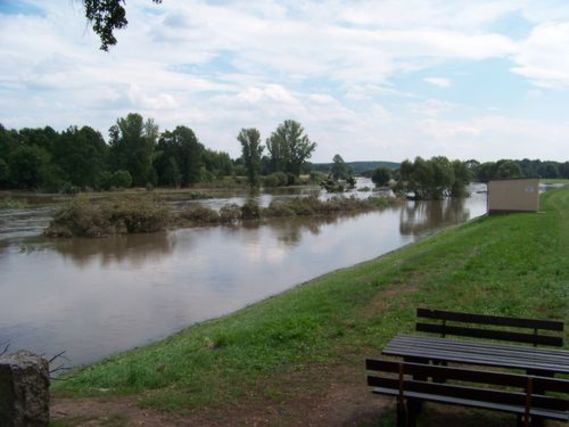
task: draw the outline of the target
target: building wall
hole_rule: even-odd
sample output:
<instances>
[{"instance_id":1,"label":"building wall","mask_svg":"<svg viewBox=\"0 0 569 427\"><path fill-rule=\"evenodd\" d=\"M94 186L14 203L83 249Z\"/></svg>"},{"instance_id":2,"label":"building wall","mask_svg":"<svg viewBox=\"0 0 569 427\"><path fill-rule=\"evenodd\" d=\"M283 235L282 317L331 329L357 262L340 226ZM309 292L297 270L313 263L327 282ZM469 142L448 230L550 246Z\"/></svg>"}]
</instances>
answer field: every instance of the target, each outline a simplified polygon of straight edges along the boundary
<instances>
[{"instance_id":1,"label":"building wall","mask_svg":"<svg viewBox=\"0 0 569 427\"><path fill-rule=\"evenodd\" d=\"M535 178L527 179L515 179L490 181L488 184L488 209L489 213L496 212L507 212L524 211L535 212L539 210L539 179Z\"/></svg>"}]
</instances>

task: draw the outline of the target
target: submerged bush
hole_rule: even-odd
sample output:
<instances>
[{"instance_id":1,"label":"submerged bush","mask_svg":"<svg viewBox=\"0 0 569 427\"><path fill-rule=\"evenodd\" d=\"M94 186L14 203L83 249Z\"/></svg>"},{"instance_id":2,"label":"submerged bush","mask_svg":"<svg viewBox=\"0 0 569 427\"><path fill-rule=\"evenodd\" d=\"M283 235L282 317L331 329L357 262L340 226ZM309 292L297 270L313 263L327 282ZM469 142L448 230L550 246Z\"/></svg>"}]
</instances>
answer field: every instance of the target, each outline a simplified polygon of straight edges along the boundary
<instances>
[{"instance_id":1,"label":"submerged bush","mask_svg":"<svg viewBox=\"0 0 569 427\"><path fill-rule=\"evenodd\" d=\"M220 222L224 224L232 224L238 222L241 218L241 208L236 204L229 204L222 207L219 212Z\"/></svg>"},{"instance_id":2,"label":"submerged bush","mask_svg":"<svg viewBox=\"0 0 569 427\"><path fill-rule=\"evenodd\" d=\"M169 210L154 199L128 199L120 200L93 201L86 198L77 198L57 212L44 233L50 237L70 237L74 236L93 237L102 237L117 234L152 232L164 229L169 221Z\"/></svg>"},{"instance_id":3,"label":"submerged bush","mask_svg":"<svg viewBox=\"0 0 569 427\"><path fill-rule=\"evenodd\" d=\"M198 225L205 225L216 224L220 222L220 216L216 210L200 205L196 205L183 211L179 214L182 219Z\"/></svg>"},{"instance_id":4,"label":"submerged bush","mask_svg":"<svg viewBox=\"0 0 569 427\"><path fill-rule=\"evenodd\" d=\"M258 204L253 200L248 200L241 208L241 218L244 220L250 220L259 219L261 215L261 211Z\"/></svg>"}]
</instances>

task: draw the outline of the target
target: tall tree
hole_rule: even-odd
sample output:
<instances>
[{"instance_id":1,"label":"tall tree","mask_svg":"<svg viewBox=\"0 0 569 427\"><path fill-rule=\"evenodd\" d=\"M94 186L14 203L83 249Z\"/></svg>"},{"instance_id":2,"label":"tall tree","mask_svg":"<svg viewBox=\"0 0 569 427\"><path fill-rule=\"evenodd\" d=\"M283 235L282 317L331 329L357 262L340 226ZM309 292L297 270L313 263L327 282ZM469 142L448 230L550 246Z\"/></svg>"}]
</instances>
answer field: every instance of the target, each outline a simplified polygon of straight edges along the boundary
<instances>
[{"instance_id":1,"label":"tall tree","mask_svg":"<svg viewBox=\"0 0 569 427\"><path fill-rule=\"evenodd\" d=\"M261 166L261 158L264 147L260 143L260 134L258 130L254 128L250 128L246 129L242 129L236 139L241 143L242 149L242 157L247 173L248 180L251 188L259 186L259 177Z\"/></svg>"},{"instance_id":2,"label":"tall tree","mask_svg":"<svg viewBox=\"0 0 569 427\"><path fill-rule=\"evenodd\" d=\"M372 175L371 178L373 183L378 187L383 187L388 185L391 178L391 170L385 167L378 167L378 168L374 170Z\"/></svg>"},{"instance_id":3,"label":"tall tree","mask_svg":"<svg viewBox=\"0 0 569 427\"><path fill-rule=\"evenodd\" d=\"M141 114L131 113L125 118L119 118L116 124L109 129L111 163L114 170L127 170L131 174L134 186L144 186L152 179L152 165L153 155L158 134L158 127L152 119L144 120Z\"/></svg>"},{"instance_id":4,"label":"tall tree","mask_svg":"<svg viewBox=\"0 0 569 427\"><path fill-rule=\"evenodd\" d=\"M347 179L353 175L351 168L347 165L342 157L337 153L333 158L333 163L331 169L331 174L333 179L337 181L338 180L343 179L343 180Z\"/></svg>"},{"instance_id":5,"label":"tall tree","mask_svg":"<svg viewBox=\"0 0 569 427\"><path fill-rule=\"evenodd\" d=\"M66 180L72 184L81 187L96 187L102 174L106 169L106 164L108 147L100 133L89 127L85 126L80 129L74 126L61 133L54 144L53 151L53 159L63 171Z\"/></svg>"},{"instance_id":6,"label":"tall tree","mask_svg":"<svg viewBox=\"0 0 569 427\"><path fill-rule=\"evenodd\" d=\"M173 131L166 131L161 136L157 148L159 154L155 162L157 172L160 184L165 185L176 186L180 185L184 187L194 184L200 181L203 162L203 156L204 148L199 142L192 129L184 126L179 126Z\"/></svg>"},{"instance_id":7,"label":"tall tree","mask_svg":"<svg viewBox=\"0 0 569 427\"><path fill-rule=\"evenodd\" d=\"M309 139L300 123L293 120L285 120L271 135L267 142L267 146L272 158L274 165L279 167L273 171L283 171L295 176L299 175L304 162L310 158L317 144Z\"/></svg>"}]
</instances>

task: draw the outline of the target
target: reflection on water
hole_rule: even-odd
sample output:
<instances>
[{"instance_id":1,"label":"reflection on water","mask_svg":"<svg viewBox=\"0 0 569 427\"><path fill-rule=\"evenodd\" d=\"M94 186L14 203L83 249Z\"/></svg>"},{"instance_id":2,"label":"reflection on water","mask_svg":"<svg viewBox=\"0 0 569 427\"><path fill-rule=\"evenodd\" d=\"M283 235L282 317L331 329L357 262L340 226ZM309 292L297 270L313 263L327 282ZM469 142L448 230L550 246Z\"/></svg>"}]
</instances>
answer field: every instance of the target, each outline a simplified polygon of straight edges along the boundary
<instances>
[{"instance_id":1,"label":"reflection on water","mask_svg":"<svg viewBox=\"0 0 569 427\"><path fill-rule=\"evenodd\" d=\"M65 350L73 364L88 362L168 335L190 324L230 312L256 301L281 292L294 285L327 272L369 259L400 247L436 230L484 214L486 206L485 195L479 195L464 201L409 203L382 211L336 218L309 218L279 219L263 224L248 224L244 226L183 229L164 233L134 235L103 239L46 240L37 237L6 244L0 251L0 342L10 340L12 349L27 348L33 351L50 354Z\"/></svg>"},{"instance_id":2,"label":"reflection on water","mask_svg":"<svg viewBox=\"0 0 569 427\"><path fill-rule=\"evenodd\" d=\"M429 232L436 231L441 225L445 226L459 224L467 221L470 217L470 213L469 209L465 207L466 199L450 199L446 200L423 202L407 202L400 212L400 232L404 235L423 235Z\"/></svg>"},{"instance_id":3,"label":"reflection on water","mask_svg":"<svg viewBox=\"0 0 569 427\"><path fill-rule=\"evenodd\" d=\"M154 262L172 253L176 244L175 234L170 234L166 232L158 232L151 235L145 234L135 234L106 239L92 239L82 238L54 240L52 248L62 255L62 259L71 259L78 267L82 267L90 263L94 263L101 268L105 268L112 264L120 265L126 263L134 267L139 267L148 262Z\"/></svg>"}]
</instances>

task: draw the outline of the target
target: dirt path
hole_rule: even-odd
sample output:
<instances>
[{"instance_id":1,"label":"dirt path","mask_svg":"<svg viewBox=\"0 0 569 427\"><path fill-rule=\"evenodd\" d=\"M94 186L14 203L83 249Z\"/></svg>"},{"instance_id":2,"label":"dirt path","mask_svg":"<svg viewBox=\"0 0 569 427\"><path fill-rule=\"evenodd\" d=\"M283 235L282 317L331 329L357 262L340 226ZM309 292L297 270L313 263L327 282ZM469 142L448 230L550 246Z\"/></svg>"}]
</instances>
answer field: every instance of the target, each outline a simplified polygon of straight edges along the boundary
<instances>
[{"instance_id":1,"label":"dirt path","mask_svg":"<svg viewBox=\"0 0 569 427\"><path fill-rule=\"evenodd\" d=\"M268 425L305 426L318 426L331 425L354 426L381 418L387 406L392 405L391 400L373 396L365 384L362 371L350 372L342 368L331 372L328 367L307 375L306 372L292 374L287 380L287 395L292 394L293 398L278 401L255 398L228 404L221 407L198 409L182 415L163 414L149 409L140 408L137 397L82 398L78 399L53 399L51 410L52 419L62 425L115 427L122 426L209 426L218 427L232 425L263 426ZM310 388L310 383L323 378L335 379L323 388L321 383L315 388L321 391L313 392ZM260 389L265 385L259 384Z\"/></svg>"}]
</instances>

